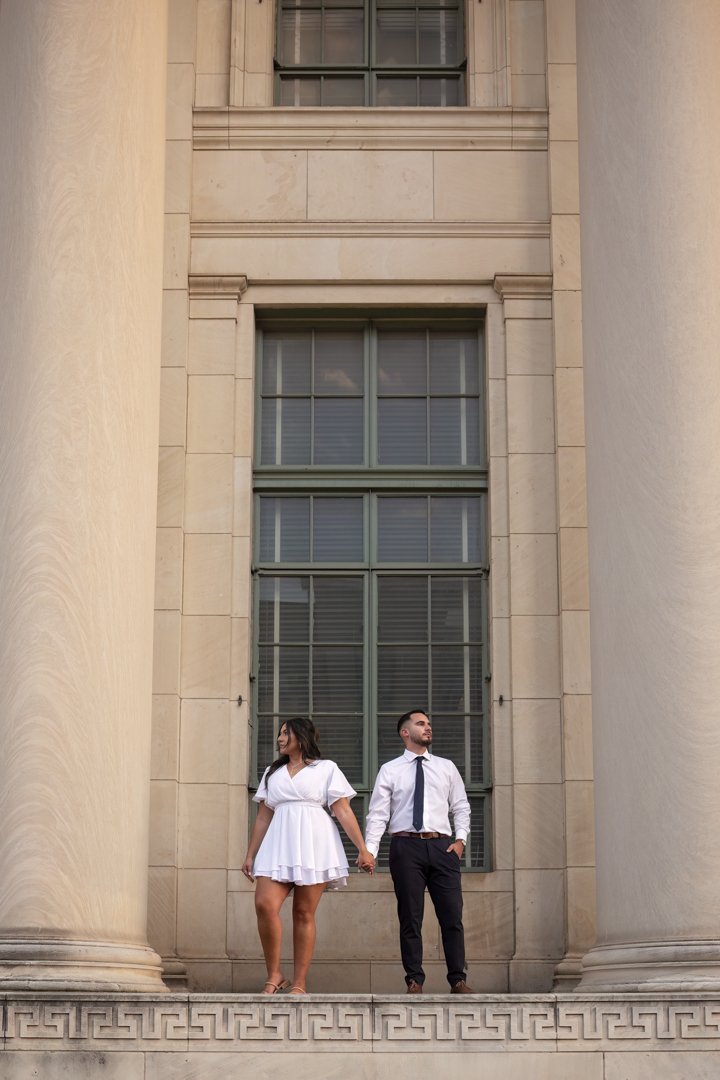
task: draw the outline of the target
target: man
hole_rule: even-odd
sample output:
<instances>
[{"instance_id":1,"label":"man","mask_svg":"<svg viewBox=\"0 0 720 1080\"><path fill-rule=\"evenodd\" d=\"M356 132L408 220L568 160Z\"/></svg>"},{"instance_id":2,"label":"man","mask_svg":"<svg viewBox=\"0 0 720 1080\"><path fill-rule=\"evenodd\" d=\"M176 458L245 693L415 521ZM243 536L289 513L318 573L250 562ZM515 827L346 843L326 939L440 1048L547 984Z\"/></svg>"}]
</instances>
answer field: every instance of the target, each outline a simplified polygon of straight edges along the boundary
<instances>
[{"instance_id":1,"label":"man","mask_svg":"<svg viewBox=\"0 0 720 1080\"><path fill-rule=\"evenodd\" d=\"M400 946L408 994L423 993L422 942L421 932L426 886L430 894L440 926L451 993L473 993L466 982L461 880L460 868L469 828L470 808L462 779L455 765L449 760L427 754L432 742L432 724L426 713L419 709L403 714L398 723L398 732L405 746L404 754L381 766L373 791L366 822L366 847L376 857L383 833L388 825L391 833L389 864L395 890L400 928ZM455 840L451 839L449 813L453 816Z\"/></svg>"}]
</instances>

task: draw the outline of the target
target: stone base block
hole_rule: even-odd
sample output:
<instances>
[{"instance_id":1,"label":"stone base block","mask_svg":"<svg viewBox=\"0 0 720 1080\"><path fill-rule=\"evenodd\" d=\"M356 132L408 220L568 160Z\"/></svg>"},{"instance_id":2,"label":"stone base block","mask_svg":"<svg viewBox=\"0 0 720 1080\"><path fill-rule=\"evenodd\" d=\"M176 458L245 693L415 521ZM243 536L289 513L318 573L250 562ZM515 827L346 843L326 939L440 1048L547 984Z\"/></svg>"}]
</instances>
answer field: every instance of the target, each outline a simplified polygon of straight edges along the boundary
<instances>
[{"instance_id":1,"label":"stone base block","mask_svg":"<svg viewBox=\"0 0 720 1080\"><path fill-rule=\"evenodd\" d=\"M162 963L159 956L149 947L133 943L97 941L0 938L0 992L31 991L109 993L135 993L161 994L167 991L162 979Z\"/></svg>"}]
</instances>

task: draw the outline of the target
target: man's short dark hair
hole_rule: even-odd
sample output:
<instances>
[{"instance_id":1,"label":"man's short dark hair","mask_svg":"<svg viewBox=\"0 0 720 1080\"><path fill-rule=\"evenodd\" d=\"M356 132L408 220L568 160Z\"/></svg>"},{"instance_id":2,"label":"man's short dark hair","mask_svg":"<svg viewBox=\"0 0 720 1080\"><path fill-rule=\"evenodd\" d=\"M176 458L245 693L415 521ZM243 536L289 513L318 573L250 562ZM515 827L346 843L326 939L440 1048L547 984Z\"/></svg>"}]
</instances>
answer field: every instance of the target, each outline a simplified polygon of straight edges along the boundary
<instances>
[{"instance_id":1,"label":"man's short dark hair","mask_svg":"<svg viewBox=\"0 0 720 1080\"><path fill-rule=\"evenodd\" d=\"M402 715L399 720L397 726L397 731L399 735L403 727L407 726L410 720L413 715L419 713L425 716L429 719L427 711L423 708L414 708Z\"/></svg>"}]
</instances>

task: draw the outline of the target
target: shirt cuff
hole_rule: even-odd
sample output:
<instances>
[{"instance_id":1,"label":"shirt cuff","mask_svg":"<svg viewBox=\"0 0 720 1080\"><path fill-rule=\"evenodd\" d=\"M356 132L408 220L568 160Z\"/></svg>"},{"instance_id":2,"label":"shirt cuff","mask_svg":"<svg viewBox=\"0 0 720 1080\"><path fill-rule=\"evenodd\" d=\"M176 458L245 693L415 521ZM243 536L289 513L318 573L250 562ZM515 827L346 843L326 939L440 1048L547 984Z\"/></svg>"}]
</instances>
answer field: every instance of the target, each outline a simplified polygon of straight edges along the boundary
<instances>
[{"instance_id":1,"label":"shirt cuff","mask_svg":"<svg viewBox=\"0 0 720 1080\"><path fill-rule=\"evenodd\" d=\"M456 832L455 839L457 841L462 841L467 844L467 838L468 834L466 830L461 829Z\"/></svg>"},{"instance_id":2,"label":"shirt cuff","mask_svg":"<svg viewBox=\"0 0 720 1080\"><path fill-rule=\"evenodd\" d=\"M366 842L366 846L368 851L372 854L374 858L377 858L378 851L379 849L379 845L373 842Z\"/></svg>"}]
</instances>

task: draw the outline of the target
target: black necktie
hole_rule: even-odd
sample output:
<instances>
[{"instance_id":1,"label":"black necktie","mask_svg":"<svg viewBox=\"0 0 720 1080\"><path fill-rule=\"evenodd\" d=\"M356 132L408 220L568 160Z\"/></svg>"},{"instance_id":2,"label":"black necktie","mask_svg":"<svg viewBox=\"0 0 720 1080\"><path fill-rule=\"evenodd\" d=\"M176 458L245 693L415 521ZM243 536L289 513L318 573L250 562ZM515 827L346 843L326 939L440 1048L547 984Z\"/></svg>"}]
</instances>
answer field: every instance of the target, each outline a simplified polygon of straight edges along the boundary
<instances>
[{"instance_id":1,"label":"black necktie","mask_svg":"<svg viewBox=\"0 0 720 1080\"><path fill-rule=\"evenodd\" d=\"M424 787L423 756L416 756L416 775L413 806L413 828L419 832L422 830L423 822L424 800Z\"/></svg>"}]
</instances>

